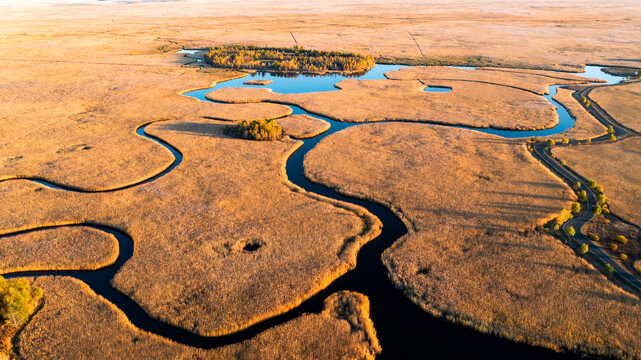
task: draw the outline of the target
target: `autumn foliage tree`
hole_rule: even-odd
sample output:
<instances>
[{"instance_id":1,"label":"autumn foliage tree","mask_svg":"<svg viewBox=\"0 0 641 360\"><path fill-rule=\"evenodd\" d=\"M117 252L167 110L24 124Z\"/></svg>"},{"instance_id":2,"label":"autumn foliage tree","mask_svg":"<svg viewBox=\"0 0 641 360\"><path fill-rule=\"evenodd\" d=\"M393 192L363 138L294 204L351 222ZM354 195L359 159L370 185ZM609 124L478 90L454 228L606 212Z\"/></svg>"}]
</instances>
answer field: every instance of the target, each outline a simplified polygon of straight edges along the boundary
<instances>
[{"instance_id":1,"label":"autumn foliage tree","mask_svg":"<svg viewBox=\"0 0 641 360\"><path fill-rule=\"evenodd\" d=\"M0 319L5 326L10 326L15 328L19 327L26 322L33 311L38 302L42 296L42 290L38 288L31 289L28 279L21 278L6 280L0 276Z\"/></svg>"},{"instance_id":2,"label":"autumn foliage tree","mask_svg":"<svg viewBox=\"0 0 641 360\"><path fill-rule=\"evenodd\" d=\"M210 48L209 52L205 54L205 61L213 66L238 69L249 69L270 70L288 72L303 72L322 73L328 71L351 72L360 72L368 70L375 65L374 59L370 55L365 56L353 53L346 53L334 51L307 50L297 45L291 48L282 48L236 45L224 45Z\"/></svg>"}]
</instances>

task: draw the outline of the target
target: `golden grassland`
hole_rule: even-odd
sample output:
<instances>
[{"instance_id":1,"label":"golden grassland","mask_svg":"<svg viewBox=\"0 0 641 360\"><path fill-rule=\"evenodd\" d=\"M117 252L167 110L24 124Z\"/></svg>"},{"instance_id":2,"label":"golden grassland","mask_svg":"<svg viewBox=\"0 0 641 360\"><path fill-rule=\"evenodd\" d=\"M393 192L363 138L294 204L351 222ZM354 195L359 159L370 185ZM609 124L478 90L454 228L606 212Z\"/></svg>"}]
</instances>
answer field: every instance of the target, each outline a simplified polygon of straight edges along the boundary
<instances>
[{"instance_id":1,"label":"golden grassland","mask_svg":"<svg viewBox=\"0 0 641 360\"><path fill-rule=\"evenodd\" d=\"M254 104L250 107L209 103L179 95L184 90L212 86L215 82L246 75L242 73L221 70L202 73L170 62L181 57L174 54L146 55L121 55L136 44L113 44L101 39L91 41L80 38L78 43L99 54L101 47L123 45L123 50L103 50L95 64L88 64L79 59L74 48L30 49L23 50L28 58L48 55L57 61L26 63L0 59L0 72L3 79L0 89L0 112L4 113L0 119L0 179L19 177L41 177L51 181L88 189L105 189L134 183L160 172L173 162L172 155L161 146L136 134L135 130L142 124L169 119L201 116L234 121L238 120L272 118L288 115L292 111L284 106L273 104Z\"/></svg>"},{"instance_id":2,"label":"golden grassland","mask_svg":"<svg viewBox=\"0 0 641 360\"><path fill-rule=\"evenodd\" d=\"M115 263L119 253L117 240L111 235L88 227L63 227L46 229L5 237L0 240L0 273L5 273L22 271L51 270L97 269Z\"/></svg>"},{"instance_id":3,"label":"golden grassland","mask_svg":"<svg viewBox=\"0 0 641 360\"><path fill-rule=\"evenodd\" d=\"M212 91L206 95L208 99L229 103L247 103L265 101L294 104L303 108L310 112L323 115L336 120L354 122L398 120L409 121L419 121L484 128L490 127L510 129L525 129L532 130L553 127L558 121L554 108L542 97L525 91L489 84L460 81L432 80L429 85L451 87L452 91L445 93L432 93L422 91L427 86L417 81L379 80L360 80L348 79L335 84L339 91L293 94L284 94L274 93L270 89L250 88L225 88Z\"/></svg>"},{"instance_id":4,"label":"golden grassland","mask_svg":"<svg viewBox=\"0 0 641 360\"><path fill-rule=\"evenodd\" d=\"M297 115L292 115L278 120L278 122L282 127L284 132L291 137L299 139L311 138L321 134L330 129L330 124L324 120L303 114L299 114Z\"/></svg>"},{"instance_id":5,"label":"golden grassland","mask_svg":"<svg viewBox=\"0 0 641 360\"><path fill-rule=\"evenodd\" d=\"M551 85L564 85L577 84L591 82L601 82L597 79L591 79L576 75L557 72L515 69L515 70L496 68L478 68L474 70L438 66L422 67L412 67L402 68L397 71L390 71L385 74L387 78L397 80L418 80L428 86L431 80L453 80L477 82L501 85L535 93L541 95L549 94L548 87Z\"/></svg>"},{"instance_id":6,"label":"golden grassland","mask_svg":"<svg viewBox=\"0 0 641 360\"><path fill-rule=\"evenodd\" d=\"M558 135L570 139L575 139L582 140L596 137L607 133L607 128L586 111L584 107L575 100L572 96L573 90L561 88L557 88L557 94L552 98L564 107L575 120L574 126Z\"/></svg>"},{"instance_id":7,"label":"golden grassland","mask_svg":"<svg viewBox=\"0 0 641 360\"><path fill-rule=\"evenodd\" d=\"M589 97L595 101L615 119L623 125L641 133L641 116L639 116L639 109L641 109L641 82L632 82L632 83L614 86L602 87L596 88L589 93Z\"/></svg>"},{"instance_id":8,"label":"golden grassland","mask_svg":"<svg viewBox=\"0 0 641 360\"><path fill-rule=\"evenodd\" d=\"M170 173L150 183L111 193L70 193L19 180L0 183L0 196L3 206L0 210L0 232L52 224L93 222L112 225L128 233L134 240L134 255L114 277L114 286L142 306L151 316L202 335L220 335L237 331L268 317L287 311L326 286L355 265L358 248L380 232L380 221L364 209L308 193L287 181L284 168L286 159L302 143L292 140L262 142L236 139L224 134L225 122L195 119L170 121L150 125L149 132L178 147L184 156L183 162Z\"/></svg>"},{"instance_id":9,"label":"golden grassland","mask_svg":"<svg viewBox=\"0 0 641 360\"><path fill-rule=\"evenodd\" d=\"M140 39L156 39L160 49L173 48L171 41L184 45L196 47L230 44L250 44L289 47L297 44L309 49L332 50L369 54L377 58L456 62L479 58L481 64L489 62L521 67L546 67L558 69L569 69L587 63L604 63L623 66L641 66L637 49L641 46L637 31L641 26L641 19L632 15L640 11L640 3L634 0L599 1L589 0L577 6L576 2L566 0L541 2L533 6L530 0L502 1L494 0L481 2L468 0L429 2L410 0L392 3L385 1L302 1L293 9L290 1L268 0L241 7L234 1L142 3L118 4L111 6L85 5L20 8L7 8L1 21L3 41L11 42L2 48L6 58L22 58L19 49L25 40L32 44L42 45L41 40L66 46L69 38L101 38L109 41L123 39L135 44ZM149 51L144 46L130 51ZM80 56L84 55L82 47L78 47Z\"/></svg>"},{"instance_id":10,"label":"golden grassland","mask_svg":"<svg viewBox=\"0 0 641 360\"><path fill-rule=\"evenodd\" d=\"M552 151L558 158L566 160L568 166L586 178L594 180L604 187L604 194L608 200L612 212L626 220L641 226L641 212L638 207L641 202L640 162L641 146L641 138L634 137L613 143L606 143L567 147L554 147Z\"/></svg>"},{"instance_id":11,"label":"golden grassland","mask_svg":"<svg viewBox=\"0 0 641 360\"><path fill-rule=\"evenodd\" d=\"M433 127L417 124L369 124L350 128L325 138L305 158L305 172L313 181L323 183L345 193L378 201L393 209L407 224L409 232L382 255L395 285L426 311L475 328L517 341L558 349L569 349L622 358L641 356L641 304L637 298L617 287L556 238L533 230L552 218L575 198L571 190L529 155L524 144L468 130Z\"/></svg>"},{"instance_id":12,"label":"golden grassland","mask_svg":"<svg viewBox=\"0 0 641 360\"><path fill-rule=\"evenodd\" d=\"M314 358L333 359L372 359L381 350L369 315L369 300L359 293L346 292L333 293L325 301L325 307L321 313L306 314L265 331L243 342L208 350L203 350L175 343L135 328L117 308L96 294L85 284L77 280L65 277L38 277L34 283L44 289L44 305L16 340L23 359L179 359L310 359Z\"/></svg>"}]
</instances>

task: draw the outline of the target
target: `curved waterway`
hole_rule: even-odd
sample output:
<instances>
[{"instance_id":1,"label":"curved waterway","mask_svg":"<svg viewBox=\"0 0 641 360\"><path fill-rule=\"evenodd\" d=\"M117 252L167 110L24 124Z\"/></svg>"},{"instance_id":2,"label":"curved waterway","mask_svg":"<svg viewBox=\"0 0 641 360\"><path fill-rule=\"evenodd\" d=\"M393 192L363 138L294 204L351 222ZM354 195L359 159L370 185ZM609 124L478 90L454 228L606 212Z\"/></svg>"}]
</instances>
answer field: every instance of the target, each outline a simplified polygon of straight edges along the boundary
<instances>
[{"instance_id":1,"label":"curved waterway","mask_svg":"<svg viewBox=\"0 0 641 360\"><path fill-rule=\"evenodd\" d=\"M103 296L124 312L133 325L143 330L163 336L179 343L202 348L211 348L234 343L248 339L265 330L309 312L321 312L325 298L336 291L347 290L359 292L368 296L371 303L371 316L383 349L380 359L413 359L436 358L486 359L509 358L534 359L560 359L587 358L573 353L558 354L550 350L517 343L492 336L430 315L415 305L400 291L396 289L387 276L387 270L380 260L382 252L408 232L401 220L387 208L375 203L342 195L324 186L312 183L304 177L303 168L304 156L323 138L343 129L361 124L339 122L309 113L299 107L291 106L294 114L305 114L325 120L331 124L330 130L312 139L303 140L303 145L288 159L286 170L289 180L307 190L331 198L359 205L367 209L381 220L384 226L380 235L362 247L358 254L356 268L343 275L326 288L289 312L261 322L235 334L218 337L202 337L151 318L133 301L112 287L110 281L120 268L133 254L133 240L125 233L107 225L91 224L80 224L68 226L88 226L115 236L121 249L115 265L97 270L88 271L34 271L13 273L5 277L48 275L64 275L76 278L86 283L98 294ZM276 92L294 93L338 90L333 85L347 77L341 75L282 77L266 73L256 73L251 76L222 83L212 88L193 91L183 94L205 101L205 94L215 89L226 87L248 87L242 83L251 77L274 80L268 87ZM510 131L491 129L472 129L510 138L552 135L572 127L574 122L565 109L551 100L556 87L551 87L548 99L556 106L561 123L553 129L534 131ZM169 173L182 159L180 152L161 139L149 136L144 131L145 125L136 130L138 134L157 142L171 151L175 158L174 163L162 172L139 183L107 190L113 191L149 182ZM394 65L379 65L358 79L385 79L382 73L402 67ZM61 190L90 192L37 179L31 179L47 186ZM588 67L586 76L611 79L597 68ZM568 120L572 124L560 126ZM22 232L43 230L47 227Z\"/></svg>"}]
</instances>

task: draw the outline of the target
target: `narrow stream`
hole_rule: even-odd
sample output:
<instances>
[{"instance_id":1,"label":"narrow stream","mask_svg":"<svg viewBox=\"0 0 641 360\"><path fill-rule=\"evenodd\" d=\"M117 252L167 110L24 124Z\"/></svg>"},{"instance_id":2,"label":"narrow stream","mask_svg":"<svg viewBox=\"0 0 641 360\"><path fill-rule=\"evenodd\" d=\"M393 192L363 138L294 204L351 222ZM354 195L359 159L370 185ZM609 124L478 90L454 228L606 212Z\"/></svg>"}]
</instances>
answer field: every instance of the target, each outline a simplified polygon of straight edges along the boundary
<instances>
[{"instance_id":1,"label":"narrow stream","mask_svg":"<svg viewBox=\"0 0 641 360\"><path fill-rule=\"evenodd\" d=\"M289 312L261 322L247 329L231 335L218 337L202 337L151 318L132 300L111 287L110 281L120 268L133 254L133 241L127 234L106 225L90 225L84 224L71 226L89 226L116 236L120 246L120 253L117 261L114 265L94 271L45 271L13 273L5 277L48 275L64 275L76 278L88 284L97 294L101 295L121 309L133 324L140 329L163 336L179 343L204 348L211 348L234 343L248 339L265 330L309 312L321 312L325 298L336 291L347 290L359 292L368 296L371 303L371 316L383 349L380 359L418 359L431 358L494 359L499 358L544 359L585 359L586 357L571 353L559 354L547 349L515 343L431 316L416 306L400 291L396 289L387 276L387 270L380 260L382 252L408 231L397 216L384 206L370 202L342 195L324 186L312 183L303 176L303 158L323 138L343 129L361 124L339 122L311 114L296 106L290 106L295 114L304 114L325 120L331 124L330 130L314 138L303 141L303 145L288 160L286 170L288 178L294 183L307 190L324 196L364 207L380 219L384 225L380 235L362 247L357 256L357 267L335 281L331 285ZM224 87L248 87L242 83L251 78L274 80L268 87L276 92L289 93L336 91L334 84L348 77L339 75L317 76L280 77L267 73L257 73L252 76L228 81L211 88L188 92L184 95L207 101L204 96L209 92ZM574 122L565 109L550 99L556 91L556 86L552 86L546 98L556 106L560 121L559 125L552 129L528 132L490 129L474 129L480 131L510 138L553 135L572 127ZM137 130L138 134L157 142L171 151L176 160L168 169L138 184L134 184L108 190L113 191L149 182L169 173L182 159L180 152L167 142L146 134L144 125ZM379 65L358 79L385 79L382 73L402 67L393 65ZM83 191L42 180L33 179L46 186L69 191ZM586 67L587 76L606 78L599 69ZM45 227L28 231L39 231ZM442 89L436 91L447 92Z\"/></svg>"}]
</instances>

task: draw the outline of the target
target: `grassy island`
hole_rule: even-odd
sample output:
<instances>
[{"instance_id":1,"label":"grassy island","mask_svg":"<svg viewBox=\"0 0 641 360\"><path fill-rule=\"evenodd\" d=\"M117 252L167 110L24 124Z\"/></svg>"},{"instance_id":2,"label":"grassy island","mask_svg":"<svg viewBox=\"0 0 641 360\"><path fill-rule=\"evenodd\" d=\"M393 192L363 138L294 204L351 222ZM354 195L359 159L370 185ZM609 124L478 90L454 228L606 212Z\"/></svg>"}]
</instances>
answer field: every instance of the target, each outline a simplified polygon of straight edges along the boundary
<instances>
[{"instance_id":1,"label":"grassy island","mask_svg":"<svg viewBox=\"0 0 641 360\"><path fill-rule=\"evenodd\" d=\"M307 50L297 45L291 48L282 48L236 45L226 45L209 48L209 52L205 54L205 60L208 64L218 67L238 69L252 69L272 71L317 73L337 72L354 73L366 71L372 68L375 64L374 58L369 55L365 56L353 53L347 53L332 51Z\"/></svg>"}]
</instances>

